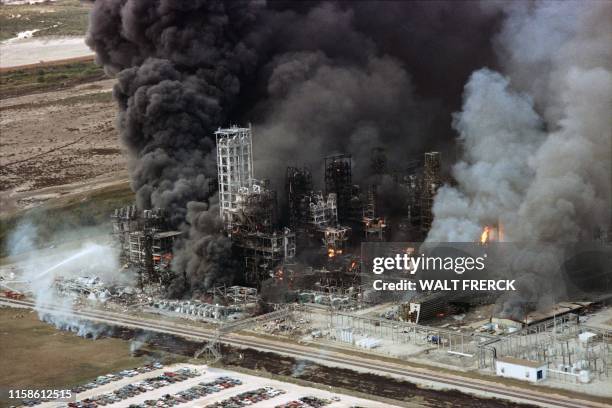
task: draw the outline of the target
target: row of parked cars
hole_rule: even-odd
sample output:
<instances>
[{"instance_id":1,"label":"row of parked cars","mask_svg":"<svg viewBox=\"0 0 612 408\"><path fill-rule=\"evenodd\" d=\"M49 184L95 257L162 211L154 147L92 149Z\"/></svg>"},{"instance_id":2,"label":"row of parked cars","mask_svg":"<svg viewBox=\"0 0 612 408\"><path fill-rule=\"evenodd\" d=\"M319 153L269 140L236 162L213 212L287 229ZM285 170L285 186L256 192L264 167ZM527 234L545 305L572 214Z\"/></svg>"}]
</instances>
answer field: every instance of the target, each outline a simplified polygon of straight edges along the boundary
<instances>
[{"instance_id":1,"label":"row of parked cars","mask_svg":"<svg viewBox=\"0 0 612 408\"><path fill-rule=\"evenodd\" d=\"M71 390L75 393L81 393L110 383L124 378L131 377L141 374L147 373L154 370L163 368L162 364L158 362L154 362L143 366L124 370L118 372L97 377L96 380L86 384L77 386Z\"/></svg>"},{"instance_id":2,"label":"row of parked cars","mask_svg":"<svg viewBox=\"0 0 612 408\"><path fill-rule=\"evenodd\" d=\"M171 384L184 381L189 378L193 378L199 376L200 372L186 368L182 368L175 371L167 371L160 375L127 385L108 393L99 395L75 402L68 403L66 407L73 408L94 408L115 403L155 389L167 386Z\"/></svg>"},{"instance_id":3,"label":"row of parked cars","mask_svg":"<svg viewBox=\"0 0 612 408\"><path fill-rule=\"evenodd\" d=\"M20 406L33 407L44 402L44 400L38 399L34 400L22 400L22 405ZM16 406L11 406L8 408L16 408Z\"/></svg>"},{"instance_id":4,"label":"row of parked cars","mask_svg":"<svg viewBox=\"0 0 612 408\"><path fill-rule=\"evenodd\" d=\"M147 408L151 407L162 408L170 407L184 403L210 395L228 388L231 388L242 384L241 380L223 376L209 382L202 382L190 388L173 395L167 394L156 400L147 400L140 404L131 404L128 408Z\"/></svg>"},{"instance_id":5,"label":"row of parked cars","mask_svg":"<svg viewBox=\"0 0 612 408\"><path fill-rule=\"evenodd\" d=\"M154 370L163 368L163 364L159 362L153 362L153 363L131 369L127 369L116 373L112 373L97 377L94 381L86 384L75 386L71 391L75 394L84 392L110 383L128 377L133 377L137 375L149 372ZM36 400L26 400L22 401L22 406L33 407L45 401L40 399Z\"/></svg>"},{"instance_id":6,"label":"row of parked cars","mask_svg":"<svg viewBox=\"0 0 612 408\"><path fill-rule=\"evenodd\" d=\"M269 387L265 387L250 391L247 391L213 404L206 405L205 408L236 408L248 406L261 401L267 400L286 393L286 391Z\"/></svg>"},{"instance_id":7,"label":"row of parked cars","mask_svg":"<svg viewBox=\"0 0 612 408\"><path fill-rule=\"evenodd\" d=\"M321 398L313 396L307 396L301 398L298 400L291 401L277 406L274 408L320 408L329 405L334 401L340 401L340 398L336 397L332 397L331 400Z\"/></svg>"}]
</instances>

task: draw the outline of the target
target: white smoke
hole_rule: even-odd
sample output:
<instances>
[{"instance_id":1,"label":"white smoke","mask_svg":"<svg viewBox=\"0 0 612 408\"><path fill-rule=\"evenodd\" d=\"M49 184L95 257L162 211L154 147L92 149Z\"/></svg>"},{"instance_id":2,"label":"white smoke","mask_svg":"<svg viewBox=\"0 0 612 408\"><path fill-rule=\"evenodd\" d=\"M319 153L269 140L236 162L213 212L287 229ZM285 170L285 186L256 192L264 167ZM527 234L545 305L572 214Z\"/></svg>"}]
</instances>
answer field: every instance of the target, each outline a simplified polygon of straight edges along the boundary
<instances>
[{"instance_id":1,"label":"white smoke","mask_svg":"<svg viewBox=\"0 0 612 408\"><path fill-rule=\"evenodd\" d=\"M506 19L495 41L504 75L484 69L474 73L465 88L463 110L456 114L454 124L464 148L463 158L452 170L458 185L441 187L433 205L434 220L428 241L476 241L483 226L503 222L506 240L524 244L522 251L539 243L567 244L592 239L596 228L607 228L610 223L612 152L612 4L608 2L513 2L503 4ZM528 274L533 293L523 297L530 301L544 293L555 295L563 292L553 274L558 270L555 250L543 255L540 245L532 257L522 252L519 272ZM540 259L548 259L550 263L542 265Z\"/></svg>"},{"instance_id":2,"label":"white smoke","mask_svg":"<svg viewBox=\"0 0 612 408\"><path fill-rule=\"evenodd\" d=\"M484 69L474 73L466 86L463 111L454 117L454 127L459 133L460 142L465 149L464 158L454 166L454 176L460 187L443 186L438 192L433 209L435 218L428 240L435 241L473 242L478 239L483 226L501 221L508 226L517 216L517 211L534 176L534 169L529 166L530 155L543 143L542 121L533 109L533 102L529 96L511 90L508 79L493 71Z\"/></svg>"},{"instance_id":3,"label":"white smoke","mask_svg":"<svg viewBox=\"0 0 612 408\"><path fill-rule=\"evenodd\" d=\"M78 318L73 314L76 297L59 295L55 288L54 282L58 278L72 278L88 276L98 276L104 283L125 284L133 280L130 276L119 272L118 253L114 247L93 242L84 242L66 249L53 247L41 249L35 246L37 231L35 226L27 221L18 225L8 239L8 252L17 262L18 267L21 273L21 280L29 282L29 288L34 297L40 319L54 325L59 329L72 331L81 336L86 336L96 338L105 332L107 326L94 324ZM50 312L44 309L48 305L60 310L60 312ZM57 241L67 241L62 238Z\"/></svg>"}]
</instances>

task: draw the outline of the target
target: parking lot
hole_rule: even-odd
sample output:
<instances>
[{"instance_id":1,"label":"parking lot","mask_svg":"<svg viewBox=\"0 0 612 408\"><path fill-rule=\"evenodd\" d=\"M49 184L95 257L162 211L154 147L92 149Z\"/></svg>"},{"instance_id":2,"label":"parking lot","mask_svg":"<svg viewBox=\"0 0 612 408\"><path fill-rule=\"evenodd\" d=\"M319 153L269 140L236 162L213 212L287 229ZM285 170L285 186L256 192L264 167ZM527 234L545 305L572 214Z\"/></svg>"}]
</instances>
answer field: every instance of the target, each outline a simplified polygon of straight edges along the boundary
<instances>
[{"instance_id":1,"label":"parking lot","mask_svg":"<svg viewBox=\"0 0 612 408\"><path fill-rule=\"evenodd\" d=\"M387 404L357 398L326 391L220 369L188 364L178 364L171 366L152 365L105 376L78 389L77 402L70 403L70 407L85 408L95 408L100 406L141 408L150 407L169 407L176 406L182 408L200 407L221 408L235 408L249 406L268 408L305 408L314 407L347 408L351 407L386 408L394 408ZM68 403L46 402L36 406L43 408L69 407Z\"/></svg>"}]
</instances>

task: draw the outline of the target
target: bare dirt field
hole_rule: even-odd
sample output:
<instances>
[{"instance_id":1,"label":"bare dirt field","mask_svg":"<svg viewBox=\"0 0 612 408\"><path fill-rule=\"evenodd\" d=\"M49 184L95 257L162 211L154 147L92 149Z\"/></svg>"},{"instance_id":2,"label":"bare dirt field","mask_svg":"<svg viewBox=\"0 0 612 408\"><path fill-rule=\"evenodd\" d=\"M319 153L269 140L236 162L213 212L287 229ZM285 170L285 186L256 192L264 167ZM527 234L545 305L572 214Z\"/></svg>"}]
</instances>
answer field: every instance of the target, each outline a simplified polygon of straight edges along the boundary
<instances>
[{"instance_id":1,"label":"bare dirt field","mask_svg":"<svg viewBox=\"0 0 612 408\"><path fill-rule=\"evenodd\" d=\"M126 160L119 144L115 125L116 107L111 94L113 78L79 85L62 90L12 97L0 100L0 127L2 136L0 140L0 206L4 214L20 209L31 207L56 197L116 183L125 183L127 179Z\"/></svg>"},{"instance_id":2,"label":"bare dirt field","mask_svg":"<svg viewBox=\"0 0 612 408\"><path fill-rule=\"evenodd\" d=\"M33 1L29 0L2 0L0 7L0 41L9 41L13 39L32 37L63 36L83 36L87 28L89 11L93 2L76 0Z\"/></svg>"},{"instance_id":3,"label":"bare dirt field","mask_svg":"<svg viewBox=\"0 0 612 408\"><path fill-rule=\"evenodd\" d=\"M58 198L74 197L79 198L85 193L104 188L121 186L125 191L127 181L126 160L119 144L115 127L116 107L112 99L111 91L114 80L106 77L102 69L92 61L92 52L84 43L91 3L78 0L36 1L11 1L2 1L0 8L0 52L2 56L0 71L0 219L43 204L49 205Z\"/></svg>"}]
</instances>

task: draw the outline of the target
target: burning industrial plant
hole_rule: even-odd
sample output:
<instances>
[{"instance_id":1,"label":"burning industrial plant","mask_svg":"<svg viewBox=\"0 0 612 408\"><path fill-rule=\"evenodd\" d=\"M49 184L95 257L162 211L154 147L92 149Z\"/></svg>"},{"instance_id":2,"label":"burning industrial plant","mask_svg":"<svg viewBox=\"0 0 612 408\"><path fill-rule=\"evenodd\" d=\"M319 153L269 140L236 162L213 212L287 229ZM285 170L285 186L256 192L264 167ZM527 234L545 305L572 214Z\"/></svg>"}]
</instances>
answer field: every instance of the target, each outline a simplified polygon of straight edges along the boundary
<instances>
[{"instance_id":1,"label":"burning industrial plant","mask_svg":"<svg viewBox=\"0 0 612 408\"><path fill-rule=\"evenodd\" d=\"M119 106L118 121L121 137L130 155L131 185L137 196L137 211L163 210L165 227L143 231L139 242L146 257L134 261L160 281L160 267L169 273L166 287L170 296L200 296L217 284L236 282L256 285L274 275L277 266L310 264L314 247L320 246L329 263L348 256L360 241L513 242L517 247L506 272L522 276L529 290L504 303L553 302L566 288L555 278L562 258L560 245L593 239L594 230L606 231L610 223L611 100L609 3L482 3L450 10L452 3L386 3L384 8L369 2L193 2L118 0L94 4L87 42L96 52L98 61L119 79L113 91ZM166 239L172 234L171 251L148 251L146 242ZM434 37L439 48L435 55L427 52L427 43ZM124 247L129 247L131 230L125 230ZM460 159L449 170L447 156ZM286 194L275 195L284 185Z\"/></svg>"},{"instance_id":2,"label":"burning industrial plant","mask_svg":"<svg viewBox=\"0 0 612 408\"><path fill-rule=\"evenodd\" d=\"M81 351L74 359L86 371L87 384L72 389L77 399L68 406L278 406L376 406L332 394L337 387L379 395L389 407L393 400L430 406L513 406L524 402L547 406L598 407L612 398L612 114L612 1L471 1L102 0L91 2L49 2L90 14L85 42L95 53L95 61L73 61L2 73L1 87L21 96L1 98L2 127L17 132L12 112L57 111L76 123L67 130L80 133L75 142L55 142L53 132L32 132L51 148L32 149L28 140L12 139L5 146L27 145L28 157L12 157L1 173L11 182L44 171L50 154L62 167L73 161L68 151L84 144L88 161L113 151L112 175L95 169L95 180L73 182L73 163L63 176L66 185L39 188L27 196L20 185L1 200L32 209L1 219L8 257L0 267L0 318L15 331L45 322L96 340L101 360L122 344L126 360L161 359L136 370L125 370L123 357L100 364ZM287 375L321 384L326 399L310 396L290 401L301 385L281 390L270 385ZM92 123L64 106L65 99L80 106L105 101L104 124ZM90 139L105 133L110 140L100 149ZM226 376L222 367L238 366L250 370ZM172 370L162 367L179 356L183 368ZM54 339L92 343L67 333ZM512 387L486 376L513 377ZM49 92L36 104L30 90ZM21 344L11 332L0 344ZM0 9L0 20L16 25L21 17L6 18ZM538 389L540 381L563 392ZM68 95L55 110L57 94ZM497 399L484 401L463 391ZM518 380L535 383L523 390ZM26 86L22 74L36 81ZM27 378L7 371L5 377ZM423 397L444 394L450 399Z\"/></svg>"},{"instance_id":3,"label":"burning industrial plant","mask_svg":"<svg viewBox=\"0 0 612 408\"><path fill-rule=\"evenodd\" d=\"M193 292L199 286L236 276L237 268L229 260L232 242L222 232L216 209L218 202L214 130L222 124L253 122L257 140L253 148L258 176L271 179L274 188L279 188L287 165L308 165L316 177L322 175L319 159L350 147L355 167L355 181L346 180L347 185L373 183L368 179L376 175L370 165L371 150L384 145L391 162L401 164L394 171L404 173L404 155L430 147L442 147L450 132L443 125L461 91L454 82L479 65L468 54L481 54L482 32L490 32L494 25L485 11L461 11L464 22L448 17L435 25L461 24L470 28L460 40L468 53L460 56L450 44L445 55L423 67L421 40L433 35L429 26L435 16L424 22L407 4L393 3L386 9L367 3L211 2L162 2L114 1L96 3L91 14L88 42L105 68L119 77L114 93L120 108L118 121L122 140L129 150L131 179L139 209L160 208L168 211L171 227L184 232L177 245L172 266L181 283L173 286L174 295ZM422 82L423 97L417 96L409 69L411 64L422 73L451 63L456 67L456 74L443 73L439 78L457 93L449 102L438 94L438 84ZM413 25L414 47L392 46L394 33L385 29L390 20ZM379 202L393 204L395 194L402 194L402 190L388 187L390 176L380 175ZM344 222L350 192L346 189L338 197L339 218ZM447 13L450 4L435 5L437 14ZM426 134L440 133L440 139L428 144ZM486 50L482 62L493 56ZM395 214L396 218L403 216L403 208ZM414 5L424 12L425 5Z\"/></svg>"}]
</instances>

